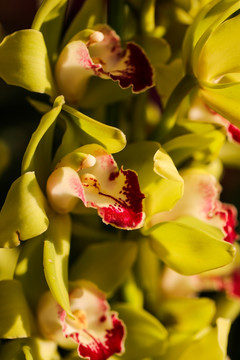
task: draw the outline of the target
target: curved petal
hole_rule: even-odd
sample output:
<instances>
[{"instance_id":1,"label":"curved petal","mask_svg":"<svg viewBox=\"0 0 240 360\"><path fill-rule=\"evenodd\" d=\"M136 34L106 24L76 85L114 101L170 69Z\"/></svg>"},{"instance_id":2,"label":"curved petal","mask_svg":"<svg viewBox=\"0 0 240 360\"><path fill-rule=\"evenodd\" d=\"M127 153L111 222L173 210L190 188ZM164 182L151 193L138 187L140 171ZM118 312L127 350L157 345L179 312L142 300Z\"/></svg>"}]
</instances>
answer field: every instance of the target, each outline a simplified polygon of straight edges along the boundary
<instances>
[{"instance_id":1,"label":"curved petal","mask_svg":"<svg viewBox=\"0 0 240 360\"><path fill-rule=\"evenodd\" d=\"M45 93L52 96L54 95L55 90L50 65L48 57L47 50L43 36L41 32L31 29L27 29L18 31L4 38L0 45L0 76L9 84L19 86L34 92Z\"/></svg>"},{"instance_id":2,"label":"curved petal","mask_svg":"<svg viewBox=\"0 0 240 360\"><path fill-rule=\"evenodd\" d=\"M96 74L96 71L101 68L101 64L95 64L90 57L87 45L84 41L80 40L72 41L65 46L60 55L56 64L55 73L56 80L59 91L65 96L67 102L74 104L77 104L79 100L85 92L88 81L91 76ZM102 41L102 34L97 32L92 34L93 36L95 33L94 41ZM89 34L89 41L91 41L91 36Z\"/></svg>"},{"instance_id":3,"label":"curved petal","mask_svg":"<svg viewBox=\"0 0 240 360\"><path fill-rule=\"evenodd\" d=\"M103 67L97 70L98 75L106 78L110 77L112 80L117 81L122 88L127 88L131 86L134 93L138 93L146 90L154 85L153 76L153 70L147 57L142 48L141 48L136 44L132 42L127 43L126 49L122 49L119 36L111 28L106 25L100 25L95 28L104 35L104 39L100 42L93 43L89 47L89 51L92 59L99 59Z\"/></svg>"},{"instance_id":4,"label":"curved petal","mask_svg":"<svg viewBox=\"0 0 240 360\"><path fill-rule=\"evenodd\" d=\"M118 318L116 313L111 311L107 302L103 294L95 288L76 288L70 295L71 308L76 317L75 321L69 321L64 315L64 313L60 313L60 318L63 325L63 332L66 337L71 337L78 345L78 350L79 356L92 360L105 360L115 353L120 354L124 352L123 340L125 335L125 331L123 323Z\"/></svg>"},{"instance_id":5,"label":"curved petal","mask_svg":"<svg viewBox=\"0 0 240 360\"><path fill-rule=\"evenodd\" d=\"M91 207L97 209L104 222L123 229L135 229L143 226L144 216L142 204L144 196L140 190L137 174L131 170L118 169L117 165L111 154L108 154L105 149L98 145L87 145L75 150L75 152L86 154L86 159L81 158L82 161L78 168L75 162L73 167L80 169L76 171L71 167L73 156L70 154L63 159L62 163L69 166L59 167L50 175L47 184L47 190L49 201L55 210L62 213L71 211L75 205L77 198L81 199L86 207Z\"/></svg>"},{"instance_id":6,"label":"curved petal","mask_svg":"<svg viewBox=\"0 0 240 360\"><path fill-rule=\"evenodd\" d=\"M69 295L70 304L71 310L74 315L74 319L68 317L65 311L58 305L49 292L43 295L40 301L40 305L38 311L38 318L41 330L46 337L53 339L62 346L68 348L75 343L78 345L78 352L79 356L92 360L104 360L115 354L122 354L124 351L125 327L123 323L118 317L116 312L111 311L108 303L103 293L91 283L82 281L78 285Z\"/></svg>"},{"instance_id":7,"label":"curved petal","mask_svg":"<svg viewBox=\"0 0 240 360\"><path fill-rule=\"evenodd\" d=\"M236 218L237 212L234 206L226 204L222 204L218 199L220 194L221 188L214 176L197 170L198 171L185 171L182 175L184 179L184 194L172 210L154 215L152 220L152 224L158 224L165 221L173 221L178 219L183 216L192 216L221 230L223 234L224 240L232 243L236 238L236 233L234 229L237 222Z\"/></svg>"}]
</instances>

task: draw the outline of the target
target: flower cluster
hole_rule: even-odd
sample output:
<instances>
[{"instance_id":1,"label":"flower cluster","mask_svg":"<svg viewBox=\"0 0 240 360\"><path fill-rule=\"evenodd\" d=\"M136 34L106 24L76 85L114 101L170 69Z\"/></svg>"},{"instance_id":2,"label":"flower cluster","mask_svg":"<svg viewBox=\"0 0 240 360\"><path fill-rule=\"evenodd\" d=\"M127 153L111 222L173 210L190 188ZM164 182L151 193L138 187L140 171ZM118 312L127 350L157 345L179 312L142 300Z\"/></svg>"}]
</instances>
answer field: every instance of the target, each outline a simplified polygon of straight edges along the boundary
<instances>
[{"instance_id":1,"label":"flower cluster","mask_svg":"<svg viewBox=\"0 0 240 360\"><path fill-rule=\"evenodd\" d=\"M0 219L0 359L53 360L102 360L122 358L126 360L226 360L239 358L232 340L227 344L231 325L240 314L240 253L238 239L240 124L240 47L237 35L240 28L240 2L235 0L160 1L154 0L52 0L33 1L21 0L21 24L8 15L13 11L10 2L0 6L0 78L2 119L0 141L0 180L2 188ZM25 8L29 11L24 19Z\"/></svg>"}]
</instances>

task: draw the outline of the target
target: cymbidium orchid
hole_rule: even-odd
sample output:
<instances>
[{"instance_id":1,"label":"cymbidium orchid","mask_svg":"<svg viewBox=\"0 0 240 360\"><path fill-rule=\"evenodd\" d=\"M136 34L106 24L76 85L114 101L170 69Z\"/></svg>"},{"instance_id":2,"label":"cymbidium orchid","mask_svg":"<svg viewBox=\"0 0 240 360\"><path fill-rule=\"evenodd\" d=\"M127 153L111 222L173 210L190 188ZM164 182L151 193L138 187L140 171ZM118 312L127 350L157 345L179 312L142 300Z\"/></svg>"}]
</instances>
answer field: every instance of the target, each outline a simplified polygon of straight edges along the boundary
<instances>
[{"instance_id":1,"label":"cymbidium orchid","mask_svg":"<svg viewBox=\"0 0 240 360\"><path fill-rule=\"evenodd\" d=\"M185 216L195 217L200 220L212 226L219 228L223 234L223 239L228 242L233 243L237 236L235 229L237 222L237 210L233 205L222 203L219 199L221 188L216 178L210 174L200 170L189 170L181 173L184 180L184 195L170 211L159 213L153 216L151 220L151 225L153 226L162 222L173 221Z\"/></svg>"},{"instance_id":2,"label":"cymbidium orchid","mask_svg":"<svg viewBox=\"0 0 240 360\"><path fill-rule=\"evenodd\" d=\"M51 101L57 94L65 96L67 102L74 106L78 106L82 97L86 91L88 80L94 75L104 79L111 79L118 82L121 88L124 89L131 87L133 93L141 93L154 85L154 78L153 69L147 56L142 48L137 44L130 41L126 43L126 48L122 48L120 38L112 28L105 24L99 24L76 32L67 44L61 45L58 48L64 47L59 54L56 49L53 55L53 49L48 48L48 39L44 38L43 34L40 30L40 25L49 9L45 9L45 2L33 22L33 29L24 29L5 37L0 46L0 76L9 84L20 86L26 89L34 92L45 93L51 96ZM28 44L28 50L25 46L25 52L19 53L15 57L13 49L15 43ZM12 64L9 68L9 63L5 57L5 51L8 51L8 57L13 56ZM63 11L64 5L61 10Z\"/></svg>"},{"instance_id":3,"label":"cymbidium orchid","mask_svg":"<svg viewBox=\"0 0 240 360\"><path fill-rule=\"evenodd\" d=\"M115 354L121 355L124 351L124 343L126 332L123 322L118 318L118 314L110 310L110 307L106 299L105 295L92 284L86 283L78 286L71 291L69 295L71 309L73 316L70 318L54 299L50 292L44 294L40 300L38 308L38 321L39 327L44 336L48 339L54 340L58 345L68 348L74 348L77 343L78 355L82 358L93 360L104 360Z\"/></svg>"},{"instance_id":4,"label":"cymbidium orchid","mask_svg":"<svg viewBox=\"0 0 240 360\"><path fill-rule=\"evenodd\" d=\"M106 25L97 25L94 30L85 30L76 35L64 48L60 54L56 63L55 74L57 84L60 93L64 95L67 101L72 104L77 104L83 95L90 77L95 75L105 79L111 79L118 82L122 89L132 87L133 93L139 93L153 86L153 70L143 50L136 44L132 42L127 43L126 49L121 48L120 38L113 29Z\"/></svg>"},{"instance_id":5,"label":"cymbidium orchid","mask_svg":"<svg viewBox=\"0 0 240 360\"><path fill-rule=\"evenodd\" d=\"M240 115L240 51L238 35L240 31L240 0L174 0L168 1L142 0L37 0L39 6L30 28L17 31L4 37L0 44L0 76L6 83L1 82L1 141L4 145L0 161L0 178L2 205L0 215L0 359L69 360L115 360L121 357L125 360L226 360L227 354L234 359L227 341L229 326L240 312L240 263L237 212L239 205L238 175L239 171ZM25 100L27 94L33 110ZM220 197L223 185L224 203Z\"/></svg>"},{"instance_id":6,"label":"cymbidium orchid","mask_svg":"<svg viewBox=\"0 0 240 360\"><path fill-rule=\"evenodd\" d=\"M119 170L111 154L108 154L100 145L86 145L65 156L57 165L56 168L50 176L47 183L47 190L48 198L54 210L60 213L66 213L72 211L78 199L81 199L85 206L98 209L98 213L106 224L110 224L123 229L135 229L143 226L144 216L142 204L144 196L140 190L136 173L131 170Z\"/></svg>"}]
</instances>

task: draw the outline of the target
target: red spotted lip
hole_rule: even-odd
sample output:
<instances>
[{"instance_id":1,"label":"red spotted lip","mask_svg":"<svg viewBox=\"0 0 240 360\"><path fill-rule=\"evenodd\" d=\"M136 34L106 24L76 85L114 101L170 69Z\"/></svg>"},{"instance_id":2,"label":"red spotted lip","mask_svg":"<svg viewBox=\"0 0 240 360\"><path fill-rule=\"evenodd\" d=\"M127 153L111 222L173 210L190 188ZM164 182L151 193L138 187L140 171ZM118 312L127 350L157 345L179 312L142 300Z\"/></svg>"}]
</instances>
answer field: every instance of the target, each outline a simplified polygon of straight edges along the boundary
<instances>
[{"instance_id":1,"label":"red spotted lip","mask_svg":"<svg viewBox=\"0 0 240 360\"><path fill-rule=\"evenodd\" d=\"M110 223L115 226L122 229L135 229L141 227L144 219L142 200L146 197L141 192L137 176L135 172L131 170L124 170L121 167L120 172L122 172L126 178L125 185L122 189L122 193L126 198L125 202L122 198L117 199L112 197L115 201L114 206L110 205L99 209L99 214L103 219L106 224ZM110 180L114 180L118 175L114 173ZM106 194L103 195L107 196Z\"/></svg>"},{"instance_id":2,"label":"red spotted lip","mask_svg":"<svg viewBox=\"0 0 240 360\"><path fill-rule=\"evenodd\" d=\"M103 343L99 341L95 338L89 334L88 335L92 337L92 342L86 345L79 343L78 349L78 353L80 357L86 358L90 360L105 360L114 354L122 354L124 350L123 343L123 339L125 336L125 329L123 324L118 318L114 312L112 315L112 320L113 328L106 331L105 341Z\"/></svg>"}]
</instances>

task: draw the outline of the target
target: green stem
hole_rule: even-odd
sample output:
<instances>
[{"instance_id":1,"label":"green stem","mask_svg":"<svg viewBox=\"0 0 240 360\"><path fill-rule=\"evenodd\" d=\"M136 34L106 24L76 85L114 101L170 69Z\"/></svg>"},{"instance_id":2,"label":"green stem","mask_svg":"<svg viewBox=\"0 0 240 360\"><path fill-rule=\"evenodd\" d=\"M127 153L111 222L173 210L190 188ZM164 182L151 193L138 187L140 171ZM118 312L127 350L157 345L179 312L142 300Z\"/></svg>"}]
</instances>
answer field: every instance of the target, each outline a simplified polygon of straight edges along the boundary
<instances>
[{"instance_id":1,"label":"green stem","mask_svg":"<svg viewBox=\"0 0 240 360\"><path fill-rule=\"evenodd\" d=\"M190 75L186 74L181 80L175 88L170 97L163 112L159 125L154 134L154 140L162 141L175 125L177 112L179 107L183 100L189 93L191 90L197 86L197 79Z\"/></svg>"}]
</instances>

